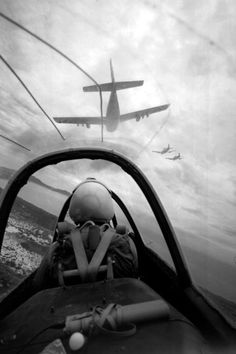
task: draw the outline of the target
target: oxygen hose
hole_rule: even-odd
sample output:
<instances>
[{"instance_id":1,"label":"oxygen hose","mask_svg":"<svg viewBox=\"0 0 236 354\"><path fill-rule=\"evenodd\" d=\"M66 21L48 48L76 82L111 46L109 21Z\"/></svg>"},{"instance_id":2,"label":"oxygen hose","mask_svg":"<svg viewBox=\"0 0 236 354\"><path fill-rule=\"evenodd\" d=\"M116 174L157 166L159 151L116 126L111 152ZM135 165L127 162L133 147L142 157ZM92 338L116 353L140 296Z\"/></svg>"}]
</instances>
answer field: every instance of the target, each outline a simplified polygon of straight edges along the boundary
<instances>
[{"instance_id":1,"label":"oxygen hose","mask_svg":"<svg viewBox=\"0 0 236 354\"><path fill-rule=\"evenodd\" d=\"M153 300L155 301L150 301L136 304L132 304L123 306L115 304L109 304L105 309L97 306L90 312L85 312L87 313L73 315L66 318L64 331L69 334L76 332L81 332L85 333L89 332L93 328L101 331L108 331L112 333L112 331L117 331L128 324L148 321L155 320L161 320L165 319L169 317L169 308L167 304L162 300Z\"/></svg>"}]
</instances>

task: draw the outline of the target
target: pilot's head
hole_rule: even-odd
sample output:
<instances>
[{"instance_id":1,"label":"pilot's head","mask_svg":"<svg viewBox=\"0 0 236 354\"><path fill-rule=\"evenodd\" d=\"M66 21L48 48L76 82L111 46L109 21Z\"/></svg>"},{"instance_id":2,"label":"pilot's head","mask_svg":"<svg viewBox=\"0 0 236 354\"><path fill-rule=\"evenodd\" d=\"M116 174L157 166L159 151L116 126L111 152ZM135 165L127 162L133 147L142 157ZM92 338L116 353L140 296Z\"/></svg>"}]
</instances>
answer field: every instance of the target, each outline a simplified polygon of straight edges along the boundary
<instances>
[{"instance_id":1,"label":"pilot's head","mask_svg":"<svg viewBox=\"0 0 236 354\"><path fill-rule=\"evenodd\" d=\"M80 183L74 192L71 199L69 209L69 214L71 218L75 224L81 224L89 220L93 221L96 223L104 223L110 221L114 215L114 211L113 202L110 193L105 185L93 178L87 178L84 182Z\"/></svg>"}]
</instances>

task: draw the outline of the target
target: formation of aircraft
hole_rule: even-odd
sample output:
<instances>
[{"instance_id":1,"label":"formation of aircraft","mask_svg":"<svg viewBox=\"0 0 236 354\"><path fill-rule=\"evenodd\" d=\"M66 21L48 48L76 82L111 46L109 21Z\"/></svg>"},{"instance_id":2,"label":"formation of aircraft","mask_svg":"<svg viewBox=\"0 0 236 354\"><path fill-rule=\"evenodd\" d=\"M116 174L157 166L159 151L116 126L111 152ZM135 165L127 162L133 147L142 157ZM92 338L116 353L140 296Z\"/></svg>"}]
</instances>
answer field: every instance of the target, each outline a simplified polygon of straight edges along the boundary
<instances>
[{"instance_id":1,"label":"formation of aircraft","mask_svg":"<svg viewBox=\"0 0 236 354\"><path fill-rule=\"evenodd\" d=\"M168 146L163 148L161 151L153 150L153 152L158 153L164 155L162 154L172 153L174 150L175 149L168 144ZM173 161L176 160L181 160L182 158L179 152L178 154L172 157L166 157L166 159L173 160Z\"/></svg>"},{"instance_id":2,"label":"formation of aircraft","mask_svg":"<svg viewBox=\"0 0 236 354\"><path fill-rule=\"evenodd\" d=\"M170 153L174 151L174 150L168 143L168 146L163 148L161 151L153 150L153 152L160 153L161 154Z\"/></svg>"},{"instance_id":3,"label":"formation of aircraft","mask_svg":"<svg viewBox=\"0 0 236 354\"><path fill-rule=\"evenodd\" d=\"M119 103L117 95L117 91L120 90L131 88L143 85L143 81L123 81L117 82L116 83L111 59L110 61L111 82L107 83L100 84L101 91L106 92L110 92L110 96L109 101L107 106L106 115L104 119L103 118L103 123L106 127L107 131L111 132L115 131L120 123L133 119L137 119L135 120L138 121L142 118L147 117L151 114L165 110L169 107L169 104L162 105L154 107L136 111L124 114L120 114L120 110ZM54 117L54 119L57 123L82 125L88 128L92 125L101 125L102 121L100 116L95 117ZM97 92L98 88L95 84L90 86L83 87L83 92Z\"/></svg>"},{"instance_id":4,"label":"formation of aircraft","mask_svg":"<svg viewBox=\"0 0 236 354\"><path fill-rule=\"evenodd\" d=\"M166 159L173 160L179 160L183 159L180 154L179 152L178 154L170 158L166 157Z\"/></svg>"}]
</instances>

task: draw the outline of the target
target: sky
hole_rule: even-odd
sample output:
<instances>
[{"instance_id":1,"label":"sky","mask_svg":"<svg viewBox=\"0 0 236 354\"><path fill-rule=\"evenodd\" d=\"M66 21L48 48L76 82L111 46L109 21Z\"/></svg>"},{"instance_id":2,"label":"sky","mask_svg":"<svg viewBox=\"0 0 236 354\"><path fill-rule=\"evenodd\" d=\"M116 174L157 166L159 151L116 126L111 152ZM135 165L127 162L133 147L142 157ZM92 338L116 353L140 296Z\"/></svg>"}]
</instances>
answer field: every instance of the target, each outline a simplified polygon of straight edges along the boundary
<instances>
[{"instance_id":1,"label":"sky","mask_svg":"<svg viewBox=\"0 0 236 354\"><path fill-rule=\"evenodd\" d=\"M100 142L100 127L85 128L66 125L57 125L64 137L65 142L5 64L0 61L0 133L29 148L29 152L1 138L0 165L16 168L40 154L68 147L74 147L90 143L97 145L112 146L131 158L143 171L153 184L176 230L184 230L191 235L188 240L178 231L179 237L201 249L214 250L218 258L222 255L236 268L236 222L235 215L236 199L236 148L235 143L236 121L235 117L236 105L236 47L235 42L236 22L236 3L232 0L186 1L123 0L119 1L92 0L86 1L40 0L0 0L0 11L13 19L59 49L101 83L110 81L109 59L112 59L116 80L144 80L144 86L118 92L121 114L158 105L170 103L170 108L166 111L155 114L139 122L133 121L122 124L114 133L104 132L104 144ZM57 54L7 21L0 17L0 54L14 69L50 117L68 115L92 116L99 115L99 96L95 93L84 93L81 87L92 84L91 80ZM64 172L59 166L48 169L47 183L64 189L69 177L71 184L70 188L83 177L70 165ZM167 160L165 155L155 154L152 150L160 150L169 143L176 151L167 157L180 152L183 157L180 161ZM107 164L86 163L93 175L98 171L106 181L108 174ZM110 171L109 183L117 183L117 171ZM105 113L108 96L105 92L103 96Z\"/></svg>"}]
</instances>

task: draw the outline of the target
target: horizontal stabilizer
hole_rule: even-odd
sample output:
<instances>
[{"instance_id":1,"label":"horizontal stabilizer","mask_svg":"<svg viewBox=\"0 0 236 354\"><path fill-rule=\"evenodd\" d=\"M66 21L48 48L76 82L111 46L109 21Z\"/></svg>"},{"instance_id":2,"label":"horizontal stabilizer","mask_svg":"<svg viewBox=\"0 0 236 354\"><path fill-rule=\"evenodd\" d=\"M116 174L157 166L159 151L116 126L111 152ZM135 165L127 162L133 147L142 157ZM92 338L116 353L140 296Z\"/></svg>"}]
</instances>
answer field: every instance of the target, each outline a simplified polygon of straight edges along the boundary
<instances>
[{"instance_id":1,"label":"horizontal stabilizer","mask_svg":"<svg viewBox=\"0 0 236 354\"><path fill-rule=\"evenodd\" d=\"M126 121L132 119L136 119L137 121L141 118L144 118L146 115L147 117L151 114L165 110L169 107L169 104L165 104L165 105L158 106L141 110L132 112L131 113L123 114L120 116L120 120L121 122Z\"/></svg>"},{"instance_id":2,"label":"horizontal stabilizer","mask_svg":"<svg viewBox=\"0 0 236 354\"><path fill-rule=\"evenodd\" d=\"M99 85L102 91L105 91L110 92L114 90L120 90L135 87L143 85L144 80L143 82L142 80L140 81L124 81L111 83L107 83L101 84ZM98 91L98 89L96 85L91 85L93 86L87 86L83 87L83 91L86 92L94 92Z\"/></svg>"},{"instance_id":3,"label":"horizontal stabilizer","mask_svg":"<svg viewBox=\"0 0 236 354\"><path fill-rule=\"evenodd\" d=\"M52 118L58 123L67 124L74 124L81 125L79 124L92 125L101 125L101 117L97 116L99 117L56 117ZM104 124L106 123L106 119L104 117Z\"/></svg>"}]
</instances>

